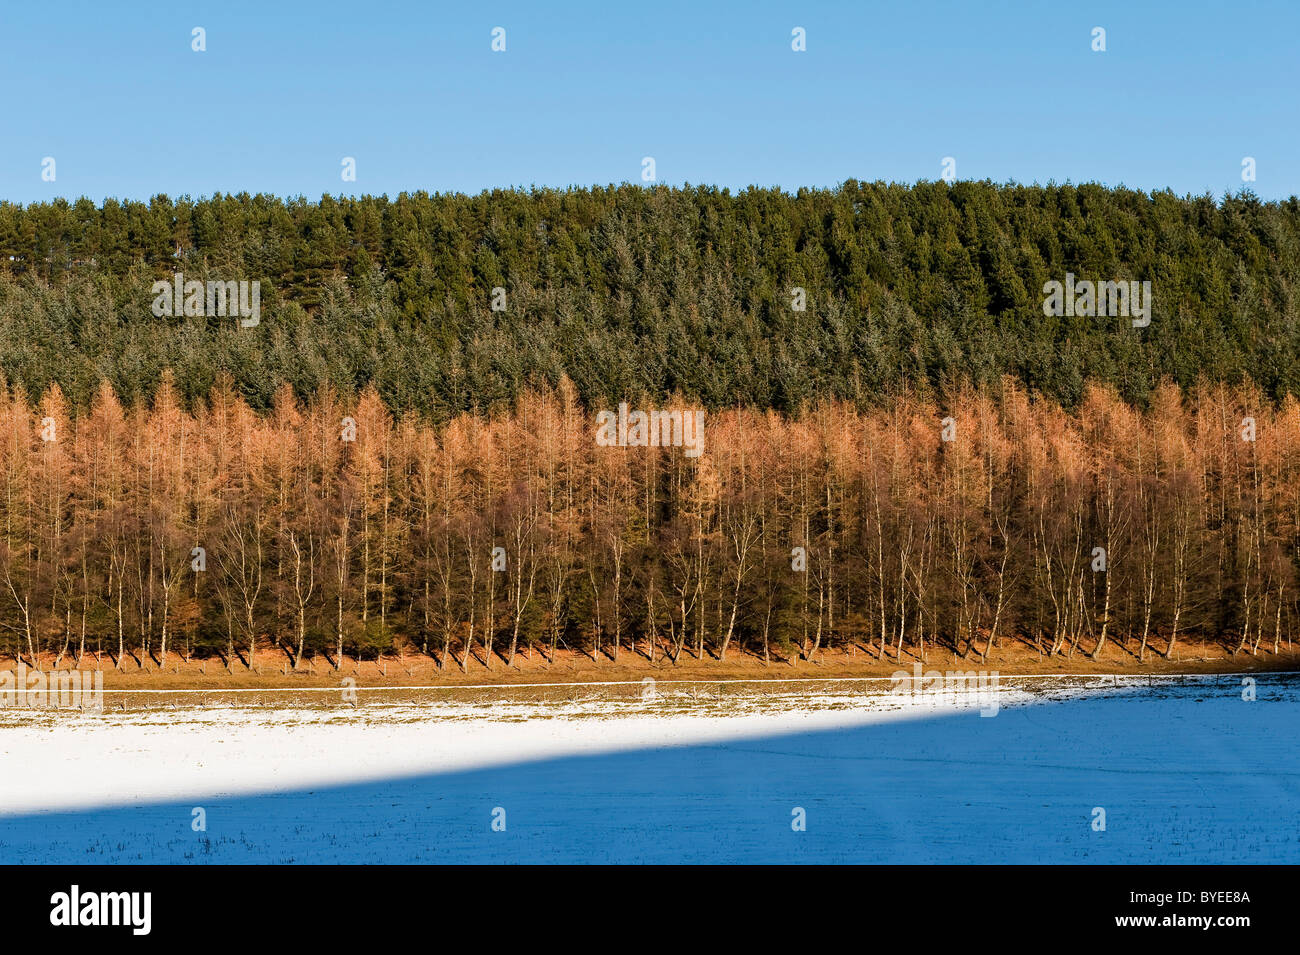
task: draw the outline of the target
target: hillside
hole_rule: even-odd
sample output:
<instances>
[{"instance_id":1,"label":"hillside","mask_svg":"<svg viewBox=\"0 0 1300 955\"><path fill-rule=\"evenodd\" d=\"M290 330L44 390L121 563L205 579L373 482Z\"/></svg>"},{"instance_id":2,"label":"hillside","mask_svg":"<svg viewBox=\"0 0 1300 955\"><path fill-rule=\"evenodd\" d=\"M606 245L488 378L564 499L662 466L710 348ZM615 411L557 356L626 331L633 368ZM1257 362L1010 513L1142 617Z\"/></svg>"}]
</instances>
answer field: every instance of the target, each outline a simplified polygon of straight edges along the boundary
<instances>
[{"instance_id":1,"label":"hillside","mask_svg":"<svg viewBox=\"0 0 1300 955\"><path fill-rule=\"evenodd\" d=\"M372 382L388 407L443 421L456 413L508 404L529 386L572 380L586 406L678 393L709 408L743 405L794 412L804 403L834 396L867 405L906 388L924 394L956 382L996 385L1005 376L1072 408L1090 381L1111 385L1126 401L1143 405L1163 377L1189 388L1200 377L1233 383L1250 376L1274 400L1300 387L1300 347L1295 298L1300 257L1300 204L1261 202L1248 194L1217 201L1096 186L1001 186L977 182L892 185L849 182L834 190L777 191L620 187L286 201L266 196L220 196L198 201L0 203L0 373L32 395L57 382L75 409L85 409L104 378L127 401L152 395L167 367L185 404L207 394L223 371L255 410L269 409L276 389L286 381L305 399L327 383L345 397ZM180 271L187 280L259 281L262 321L251 329L218 317L157 318L150 312L152 283ZM1154 303L1149 327L1136 328L1124 317L1044 316L1043 286L1068 274L1092 281L1150 281ZM806 309L793 308L795 287L804 289Z\"/></svg>"}]
</instances>

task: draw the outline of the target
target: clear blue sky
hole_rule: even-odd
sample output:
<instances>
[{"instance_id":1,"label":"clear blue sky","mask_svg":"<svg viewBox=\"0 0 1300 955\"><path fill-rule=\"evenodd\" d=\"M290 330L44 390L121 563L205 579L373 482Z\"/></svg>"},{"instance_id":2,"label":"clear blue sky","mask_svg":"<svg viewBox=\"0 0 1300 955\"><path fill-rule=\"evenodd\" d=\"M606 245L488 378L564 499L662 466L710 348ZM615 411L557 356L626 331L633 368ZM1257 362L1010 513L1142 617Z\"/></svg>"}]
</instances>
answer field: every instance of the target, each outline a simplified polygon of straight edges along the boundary
<instances>
[{"instance_id":1,"label":"clear blue sky","mask_svg":"<svg viewBox=\"0 0 1300 955\"><path fill-rule=\"evenodd\" d=\"M958 178L1021 182L1088 181L1219 195L1240 190L1242 157L1257 159L1256 194L1279 199L1300 191L1300 3L1187 0L829 3L805 2L492 2L457 4L400 0L219 2L0 0L0 199L27 202L61 196L141 198L244 191L296 195L466 191L502 186L593 184L640 180L642 156L654 156L661 183L829 187L848 178L910 182L939 178L942 157L953 156ZM339 178L344 156L357 159L356 183ZM806 28L807 52L791 51L791 29ZM191 29L205 27L207 52L191 51ZM491 52L491 30L506 28L506 53ZM1105 27L1107 52L1092 52L1091 30ZM56 159L56 182L41 181L41 161Z\"/></svg>"}]
</instances>

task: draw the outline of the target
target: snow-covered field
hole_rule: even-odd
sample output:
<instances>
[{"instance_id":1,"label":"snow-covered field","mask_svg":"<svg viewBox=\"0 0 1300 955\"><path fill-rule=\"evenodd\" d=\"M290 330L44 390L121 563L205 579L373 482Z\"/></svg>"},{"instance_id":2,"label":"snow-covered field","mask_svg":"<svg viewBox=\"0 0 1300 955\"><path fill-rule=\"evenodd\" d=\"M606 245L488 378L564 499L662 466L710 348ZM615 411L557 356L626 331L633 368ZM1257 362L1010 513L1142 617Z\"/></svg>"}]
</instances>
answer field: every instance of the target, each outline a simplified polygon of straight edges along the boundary
<instances>
[{"instance_id":1,"label":"snow-covered field","mask_svg":"<svg viewBox=\"0 0 1300 955\"><path fill-rule=\"evenodd\" d=\"M108 696L104 714L0 709L0 862L994 862L1300 862L1300 680L1290 675L1259 675L1254 701L1244 701L1241 677L1140 680L1002 680L995 717L979 715L987 700L935 702L889 694L887 683L660 686L647 700L639 687L363 693L354 707L332 696Z\"/></svg>"}]
</instances>

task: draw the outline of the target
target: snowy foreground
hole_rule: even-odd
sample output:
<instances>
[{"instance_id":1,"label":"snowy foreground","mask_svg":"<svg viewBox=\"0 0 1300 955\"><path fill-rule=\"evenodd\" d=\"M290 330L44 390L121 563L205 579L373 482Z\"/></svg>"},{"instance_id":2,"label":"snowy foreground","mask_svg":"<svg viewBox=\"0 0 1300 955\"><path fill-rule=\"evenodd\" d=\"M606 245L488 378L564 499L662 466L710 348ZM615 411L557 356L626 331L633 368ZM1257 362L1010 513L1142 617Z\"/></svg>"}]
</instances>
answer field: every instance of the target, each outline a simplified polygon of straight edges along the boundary
<instances>
[{"instance_id":1,"label":"snowy foreground","mask_svg":"<svg viewBox=\"0 0 1300 955\"><path fill-rule=\"evenodd\" d=\"M0 863L283 862L1006 862L1169 863L1300 862L1300 678L1261 674L1253 701L1243 701L1242 678L1002 681L996 716L980 716L980 702L902 698L878 683L665 686L643 700L639 686L555 691L363 692L355 707L329 696L257 703L258 697L107 697L103 714L0 710Z\"/></svg>"}]
</instances>

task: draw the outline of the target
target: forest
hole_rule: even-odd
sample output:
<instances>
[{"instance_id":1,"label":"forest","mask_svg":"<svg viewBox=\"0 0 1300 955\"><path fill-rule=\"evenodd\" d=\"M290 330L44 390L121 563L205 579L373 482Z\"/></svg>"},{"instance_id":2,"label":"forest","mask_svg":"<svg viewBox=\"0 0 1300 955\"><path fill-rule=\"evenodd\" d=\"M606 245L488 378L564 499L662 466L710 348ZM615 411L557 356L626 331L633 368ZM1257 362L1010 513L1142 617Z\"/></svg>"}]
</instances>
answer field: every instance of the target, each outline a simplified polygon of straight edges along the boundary
<instances>
[{"instance_id":1,"label":"forest","mask_svg":"<svg viewBox=\"0 0 1300 955\"><path fill-rule=\"evenodd\" d=\"M224 373L254 410L268 412L284 383L304 402L327 386L345 399L372 385L392 412L415 412L438 425L464 412L495 413L530 389L570 380L587 408L680 394L711 410L746 406L798 415L804 406L834 397L864 408L906 391L933 398L960 384L998 388L1004 376L1073 410L1091 383L1109 385L1128 403L1143 407L1166 378L1187 391L1202 378L1235 384L1251 380L1276 402L1300 388L1296 291L1300 284L1300 204L1260 201L1250 193L1214 199L1088 185L1002 186L984 182L893 184L848 182L829 190L606 187L291 200L254 196L0 205L0 373L35 396L56 383L75 412L87 410L105 380L128 405L151 397L168 369L184 407L204 399ZM214 317L158 318L150 313L151 285L180 272L197 281L259 281L263 311L257 328ZM1044 284L1065 281L1067 273L1102 281L1151 283L1150 326L1136 329L1124 318L1043 315ZM804 310L794 309L794 289L803 289Z\"/></svg>"},{"instance_id":2,"label":"forest","mask_svg":"<svg viewBox=\"0 0 1300 955\"><path fill-rule=\"evenodd\" d=\"M304 404L285 383L260 415L225 376L190 410L166 373L150 402L126 406L105 382L79 417L55 384L34 402L19 386L6 388L0 403L0 653L59 666L93 655L119 666L199 657L251 668L257 653L278 652L283 666L422 653L444 668L505 667L522 654L583 653L598 662L632 654L655 659L810 659L828 649L858 648L879 658L925 657L935 649L985 661L992 647L1026 645L1047 656L1099 656L1109 644L1141 660L1170 655L1189 636L1255 655L1289 651L1297 619L1296 545L1300 537L1300 401L1272 402L1257 386L1202 382L1187 393L1170 380L1157 385L1143 411L1105 385L1090 385L1072 412L1007 378L997 390L963 385L940 402L906 392L867 410L829 397L795 418L760 407L700 411L703 453L692 457L681 447L602 447L571 382L526 391L507 410L460 414L436 427L415 413L392 413L372 385L346 400L326 387ZM678 396L670 407L698 407Z\"/></svg>"},{"instance_id":3,"label":"forest","mask_svg":"<svg viewBox=\"0 0 1300 955\"><path fill-rule=\"evenodd\" d=\"M1300 607L1300 333L1295 322L1300 205L1241 195L1218 200L1090 186L847 182L832 191L637 187L285 200L257 195L0 206L0 653L33 661L219 659L231 669L273 649L290 665L418 653L461 670L556 655L810 659L829 646L900 658L937 647L981 660L1004 641L1071 658L1119 647L1144 661L1194 637L1253 654L1289 650ZM603 446L595 428L601 412L627 403L697 412L703 448ZM198 283L259 283L260 321L151 309L151 289L179 273ZM1079 276L1144 289L1149 321L1044 308L1043 287Z\"/></svg>"}]
</instances>

